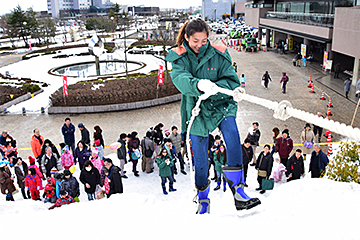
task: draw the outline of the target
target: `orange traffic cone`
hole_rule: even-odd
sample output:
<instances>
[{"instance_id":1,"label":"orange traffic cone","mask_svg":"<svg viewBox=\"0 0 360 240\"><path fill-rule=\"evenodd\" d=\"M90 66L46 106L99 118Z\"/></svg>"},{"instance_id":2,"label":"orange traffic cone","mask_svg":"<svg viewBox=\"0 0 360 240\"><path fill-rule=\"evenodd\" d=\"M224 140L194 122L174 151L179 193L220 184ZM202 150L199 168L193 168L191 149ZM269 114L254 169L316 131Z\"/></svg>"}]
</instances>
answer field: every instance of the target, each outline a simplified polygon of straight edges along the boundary
<instances>
[{"instance_id":1,"label":"orange traffic cone","mask_svg":"<svg viewBox=\"0 0 360 240\"><path fill-rule=\"evenodd\" d=\"M266 52L265 47L264 45L263 50L263 52Z\"/></svg>"},{"instance_id":2,"label":"orange traffic cone","mask_svg":"<svg viewBox=\"0 0 360 240\"><path fill-rule=\"evenodd\" d=\"M313 81L312 80L311 77L311 73L309 76L309 82Z\"/></svg>"},{"instance_id":3,"label":"orange traffic cone","mask_svg":"<svg viewBox=\"0 0 360 240\"><path fill-rule=\"evenodd\" d=\"M252 48L252 53L254 53L254 48Z\"/></svg>"},{"instance_id":4,"label":"orange traffic cone","mask_svg":"<svg viewBox=\"0 0 360 240\"><path fill-rule=\"evenodd\" d=\"M332 97L329 98L329 102L327 106L328 107L333 107L332 102Z\"/></svg>"},{"instance_id":5,"label":"orange traffic cone","mask_svg":"<svg viewBox=\"0 0 360 240\"><path fill-rule=\"evenodd\" d=\"M327 114L328 116L332 116L331 109L331 107L328 107L328 111Z\"/></svg>"},{"instance_id":6,"label":"orange traffic cone","mask_svg":"<svg viewBox=\"0 0 360 240\"><path fill-rule=\"evenodd\" d=\"M329 131L327 136L327 140L326 143L331 143L331 137L332 139L331 134L331 132Z\"/></svg>"},{"instance_id":7,"label":"orange traffic cone","mask_svg":"<svg viewBox=\"0 0 360 240\"><path fill-rule=\"evenodd\" d=\"M332 144L330 144L328 150L327 156L329 156L333 154L332 149Z\"/></svg>"},{"instance_id":8,"label":"orange traffic cone","mask_svg":"<svg viewBox=\"0 0 360 240\"><path fill-rule=\"evenodd\" d=\"M324 90L322 91L322 95L320 99L321 100L326 100L324 94Z\"/></svg>"},{"instance_id":9,"label":"orange traffic cone","mask_svg":"<svg viewBox=\"0 0 360 240\"><path fill-rule=\"evenodd\" d=\"M315 93L314 89L314 85L312 83L312 86L310 92L311 93Z\"/></svg>"},{"instance_id":10,"label":"orange traffic cone","mask_svg":"<svg viewBox=\"0 0 360 240\"><path fill-rule=\"evenodd\" d=\"M246 53L247 52L247 48L245 48L244 52Z\"/></svg>"},{"instance_id":11,"label":"orange traffic cone","mask_svg":"<svg viewBox=\"0 0 360 240\"><path fill-rule=\"evenodd\" d=\"M309 80L308 88L311 88L312 86L312 82L310 81Z\"/></svg>"}]
</instances>

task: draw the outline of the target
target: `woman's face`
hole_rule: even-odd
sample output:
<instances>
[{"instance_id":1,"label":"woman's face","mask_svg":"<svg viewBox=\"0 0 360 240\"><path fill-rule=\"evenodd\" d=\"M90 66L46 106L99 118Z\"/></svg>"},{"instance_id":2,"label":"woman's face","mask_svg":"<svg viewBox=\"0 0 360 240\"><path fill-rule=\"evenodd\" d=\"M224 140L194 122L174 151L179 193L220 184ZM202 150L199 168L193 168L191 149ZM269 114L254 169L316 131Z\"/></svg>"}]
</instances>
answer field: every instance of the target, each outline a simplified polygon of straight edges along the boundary
<instances>
[{"instance_id":1,"label":"woman's face","mask_svg":"<svg viewBox=\"0 0 360 240\"><path fill-rule=\"evenodd\" d=\"M167 156L167 150L163 150L162 152L162 156Z\"/></svg>"},{"instance_id":2,"label":"woman's face","mask_svg":"<svg viewBox=\"0 0 360 240\"><path fill-rule=\"evenodd\" d=\"M83 148L83 144L80 142L78 145L79 148Z\"/></svg>"},{"instance_id":3,"label":"woman's face","mask_svg":"<svg viewBox=\"0 0 360 240\"><path fill-rule=\"evenodd\" d=\"M201 47L207 43L207 40L208 36L206 32L197 32L195 33L189 37L188 38L185 34L185 38L188 42L190 47L195 53L199 53Z\"/></svg>"}]
</instances>

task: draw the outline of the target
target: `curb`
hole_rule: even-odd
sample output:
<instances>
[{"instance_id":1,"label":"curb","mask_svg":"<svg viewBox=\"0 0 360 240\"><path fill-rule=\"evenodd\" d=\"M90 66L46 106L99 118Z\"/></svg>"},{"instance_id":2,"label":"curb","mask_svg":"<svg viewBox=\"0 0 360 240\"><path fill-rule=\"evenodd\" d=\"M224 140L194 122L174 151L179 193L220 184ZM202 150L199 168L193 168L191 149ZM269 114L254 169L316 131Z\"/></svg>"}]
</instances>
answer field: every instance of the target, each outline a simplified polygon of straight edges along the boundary
<instances>
[{"instance_id":1,"label":"curb","mask_svg":"<svg viewBox=\"0 0 360 240\"><path fill-rule=\"evenodd\" d=\"M178 95L174 95L162 98L155 99L151 100L136 102L117 104L106 105L88 106L61 107L48 107L48 114L61 114L65 113L68 114L91 113L101 113L106 112L123 111L151 107L165 104L175 102L181 100L181 94L176 94Z\"/></svg>"},{"instance_id":2,"label":"curb","mask_svg":"<svg viewBox=\"0 0 360 240\"><path fill-rule=\"evenodd\" d=\"M15 99L1 105L0 106L0 112L1 112L5 111L3 110L10 107L13 105L19 104L19 103L27 100L43 92L45 90L41 89L40 90L32 94L31 93L27 93Z\"/></svg>"}]
</instances>

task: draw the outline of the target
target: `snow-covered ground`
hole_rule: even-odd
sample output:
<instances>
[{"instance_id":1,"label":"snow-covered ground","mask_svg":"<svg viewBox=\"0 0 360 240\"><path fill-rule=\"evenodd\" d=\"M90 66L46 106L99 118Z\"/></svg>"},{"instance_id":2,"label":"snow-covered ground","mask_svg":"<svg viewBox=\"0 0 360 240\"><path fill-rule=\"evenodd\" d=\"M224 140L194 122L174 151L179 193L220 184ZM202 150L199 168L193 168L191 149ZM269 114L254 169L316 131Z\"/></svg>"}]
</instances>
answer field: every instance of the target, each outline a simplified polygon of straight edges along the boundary
<instances>
[{"instance_id":1,"label":"snow-covered ground","mask_svg":"<svg viewBox=\"0 0 360 240\"><path fill-rule=\"evenodd\" d=\"M28 100L13 106L7 110L11 113L21 113L23 107L25 107L27 113L40 112L41 107L47 108L49 105L49 96L62 86L62 76L54 76L47 73L52 68L75 63L91 61L95 61L93 56L76 56L65 58L56 58L58 59L51 58L55 55L45 55L43 56L39 56L3 67L0 70L4 75L7 70L13 77L25 77L42 82L48 83L50 86L43 88L44 92ZM148 73L153 70L158 70L160 64L163 65L163 61L151 55L128 54L127 57L128 61L133 61L145 63L146 67L131 73ZM125 60L123 49L119 49L112 54L103 54L100 58L100 60L107 60L108 55L112 55L114 60L115 59ZM76 54L89 51L85 46L84 48L69 49L63 50L59 53L57 55L68 54ZM85 79L83 78L68 78L68 84L70 85Z\"/></svg>"},{"instance_id":2,"label":"snow-covered ground","mask_svg":"<svg viewBox=\"0 0 360 240\"><path fill-rule=\"evenodd\" d=\"M21 239L25 237L32 239L43 237L54 239L107 239L111 238L140 239L299 239L348 239L360 239L357 220L360 212L357 202L360 197L360 184L340 183L325 179L311 179L308 173L303 179L286 183L276 183L274 190L261 195L255 189L258 185L256 179L256 170L249 166L247 194L252 197L257 197L261 200L262 204L251 210L236 212L231 191L212 191L216 184L212 180L210 193L211 205L211 213L207 215L196 215L196 204L192 202L195 194L191 187L189 174L185 176L180 173L175 177L177 181L173 186L178 190L167 195L162 194L157 166L155 172L149 175L141 172L138 179L131 174L131 162L124 166L127 171L128 179L123 179L124 193L115 195L108 199L104 199L88 202L83 185L80 184L81 191L80 202L49 211L47 208L52 204L22 199L21 193L14 195L15 202L5 202L5 195L0 196L0 214L2 218L2 238ZM108 155L118 165L118 161L115 153ZM74 175L78 180L79 174L78 168ZM277 168L276 162L272 170ZM190 168L185 168L188 173Z\"/></svg>"}]
</instances>

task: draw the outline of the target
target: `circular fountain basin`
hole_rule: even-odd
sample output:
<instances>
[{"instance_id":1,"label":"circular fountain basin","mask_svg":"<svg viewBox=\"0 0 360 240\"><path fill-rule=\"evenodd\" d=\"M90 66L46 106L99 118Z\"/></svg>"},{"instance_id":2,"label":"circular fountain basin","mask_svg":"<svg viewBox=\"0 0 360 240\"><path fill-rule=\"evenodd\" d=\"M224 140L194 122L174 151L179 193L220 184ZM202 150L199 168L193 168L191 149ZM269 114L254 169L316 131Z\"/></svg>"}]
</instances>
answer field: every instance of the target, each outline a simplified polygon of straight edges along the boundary
<instances>
[{"instance_id":1,"label":"circular fountain basin","mask_svg":"<svg viewBox=\"0 0 360 240\"><path fill-rule=\"evenodd\" d=\"M64 75L70 77L94 77L99 76L96 73L96 67L95 62L87 62L75 63L71 64L57 67L50 69L48 73L50 74L59 76ZM125 74L125 61L121 60L112 60L108 61L100 61L100 72L100 76L117 75ZM128 72L132 72L140 69L146 66L146 63L131 61L127 61Z\"/></svg>"}]
</instances>

